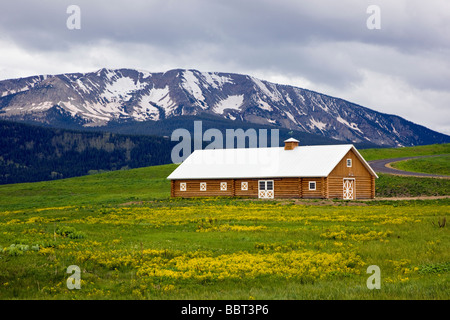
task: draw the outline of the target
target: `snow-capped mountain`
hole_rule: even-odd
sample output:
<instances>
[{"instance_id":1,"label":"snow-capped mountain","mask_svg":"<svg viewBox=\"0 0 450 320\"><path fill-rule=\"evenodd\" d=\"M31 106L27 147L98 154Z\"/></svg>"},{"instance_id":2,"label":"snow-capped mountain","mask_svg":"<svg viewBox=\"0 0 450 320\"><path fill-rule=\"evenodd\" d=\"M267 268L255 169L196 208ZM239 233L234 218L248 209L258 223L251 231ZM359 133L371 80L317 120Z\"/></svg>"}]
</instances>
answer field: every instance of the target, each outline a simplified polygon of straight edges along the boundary
<instances>
[{"instance_id":1,"label":"snow-capped mountain","mask_svg":"<svg viewBox=\"0 0 450 320\"><path fill-rule=\"evenodd\" d=\"M212 114L232 120L237 119L253 123L272 125L306 132L355 143L368 141L380 145L394 146L449 142L450 137L412 123L395 115L383 114L338 98L291 86L275 84L246 75L227 73L205 72L178 69L160 73L153 73L131 69L101 69L96 72L38 76L0 81L0 117L4 119L50 124L57 117L64 117L66 121L86 127L104 126L113 121L155 121L183 115L199 115L203 113Z\"/></svg>"}]
</instances>

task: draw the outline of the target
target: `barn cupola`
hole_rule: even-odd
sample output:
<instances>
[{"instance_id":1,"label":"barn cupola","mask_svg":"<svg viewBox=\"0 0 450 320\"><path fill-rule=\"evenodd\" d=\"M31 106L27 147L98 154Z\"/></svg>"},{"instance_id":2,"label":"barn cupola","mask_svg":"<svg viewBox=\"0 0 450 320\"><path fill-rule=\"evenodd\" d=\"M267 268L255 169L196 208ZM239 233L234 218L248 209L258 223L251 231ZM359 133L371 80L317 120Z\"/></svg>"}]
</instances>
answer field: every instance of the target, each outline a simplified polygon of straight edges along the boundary
<instances>
[{"instance_id":1,"label":"barn cupola","mask_svg":"<svg viewBox=\"0 0 450 320\"><path fill-rule=\"evenodd\" d=\"M290 138L284 141L285 144L284 149L285 150L292 150L299 146L299 141L293 138Z\"/></svg>"}]
</instances>

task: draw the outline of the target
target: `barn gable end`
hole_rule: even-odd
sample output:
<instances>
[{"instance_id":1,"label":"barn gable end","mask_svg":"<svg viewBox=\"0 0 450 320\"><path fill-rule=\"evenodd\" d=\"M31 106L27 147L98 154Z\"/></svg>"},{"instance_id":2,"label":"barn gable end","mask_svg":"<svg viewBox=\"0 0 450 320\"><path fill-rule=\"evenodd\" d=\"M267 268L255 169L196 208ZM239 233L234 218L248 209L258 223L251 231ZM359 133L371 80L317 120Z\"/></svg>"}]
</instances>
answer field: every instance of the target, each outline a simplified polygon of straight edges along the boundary
<instances>
[{"instance_id":1,"label":"barn gable end","mask_svg":"<svg viewBox=\"0 0 450 320\"><path fill-rule=\"evenodd\" d=\"M328 193L330 198L343 198L343 192L344 178L349 180L354 179L353 187L354 189L354 199L365 199L374 198L375 194L374 190L375 188L375 177L371 171L366 166L354 149L352 148L342 159L331 172L328 177ZM351 166L347 165L350 160Z\"/></svg>"}]
</instances>

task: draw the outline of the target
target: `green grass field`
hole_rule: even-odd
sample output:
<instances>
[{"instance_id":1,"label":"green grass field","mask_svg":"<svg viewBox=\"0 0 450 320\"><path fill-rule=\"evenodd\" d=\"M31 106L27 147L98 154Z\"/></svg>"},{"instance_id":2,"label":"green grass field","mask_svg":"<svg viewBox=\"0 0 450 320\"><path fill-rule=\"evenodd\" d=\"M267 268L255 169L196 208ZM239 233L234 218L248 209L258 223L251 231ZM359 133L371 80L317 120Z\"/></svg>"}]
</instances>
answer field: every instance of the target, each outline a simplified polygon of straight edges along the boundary
<instances>
[{"instance_id":1,"label":"green grass field","mask_svg":"<svg viewBox=\"0 0 450 320\"><path fill-rule=\"evenodd\" d=\"M376 180L376 197L409 197L432 196L442 196L449 195L450 191L450 179L423 178L403 176L399 176L384 174L378 174L380 178Z\"/></svg>"},{"instance_id":2,"label":"green grass field","mask_svg":"<svg viewBox=\"0 0 450 320\"><path fill-rule=\"evenodd\" d=\"M431 173L445 175L450 175L450 155L444 155L440 156L425 158L412 159L404 161L396 162L392 164L393 167L401 170L424 173Z\"/></svg>"},{"instance_id":3,"label":"green grass field","mask_svg":"<svg viewBox=\"0 0 450 320\"><path fill-rule=\"evenodd\" d=\"M10 210L50 206L80 205L101 204L116 204L145 199L158 199L167 198L170 194L170 184L166 178L176 167L176 164L159 166L129 170L123 171L123 170L94 175L51 181L5 185L0 185L0 207L5 210Z\"/></svg>"},{"instance_id":4,"label":"green grass field","mask_svg":"<svg viewBox=\"0 0 450 320\"><path fill-rule=\"evenodd\" d=\"M397 158L414 156L433 155L437 155L450 154L450 144L438 144L422 146L411 147L393 148L369 149L363 149L359 151L364 158L368 161L384 159Z\"/></svg>"},{"instance_id":5,"label":"green grass field","mask_svg":"<svg viewBox=\"0 0 450 320\"><path fill-rule=\"evenodd\" d=\"M0 299L301 299L450 299L450 239L449 226L443 222L450 209L450 199L403 201L282 200L272 201L220 198L192 199L169 199L170 185L166 178L176 165L167 165L46 182L0 186ZM377 196L393 197L405 195L448 195L448 180L382 176L377 181ZM381 271L381 289L369 290L365 284L369 276L366 272L369 265L378 265ZM67 267L77 264L81 271L81 289L67 289Z\"/></svg>"}]
</instances>

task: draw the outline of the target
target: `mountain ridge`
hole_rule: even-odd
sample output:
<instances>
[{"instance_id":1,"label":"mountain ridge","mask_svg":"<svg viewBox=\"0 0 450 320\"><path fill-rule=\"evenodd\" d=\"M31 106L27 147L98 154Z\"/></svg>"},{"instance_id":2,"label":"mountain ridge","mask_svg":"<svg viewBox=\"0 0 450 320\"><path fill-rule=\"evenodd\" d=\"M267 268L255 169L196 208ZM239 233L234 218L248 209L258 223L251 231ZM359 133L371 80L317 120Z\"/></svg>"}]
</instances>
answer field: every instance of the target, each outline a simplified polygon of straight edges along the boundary
<instances>
[{"instance_id":1,"label":"mountain ridge","mask_svg":"<svg viewBox=\"0 0 450 320\"><path fill-rule=\"evenodd\" d=\"M133 69L111 69L103 68L94 72L80 73L67 73L56 75L41 75L0 81L0 117L6 120L21 121L44 124L61 123L74 124L80 128L95 127L106 127L108 123L153 122L179 116L209 114L232 120L237 120L257 124L267 125L315 134L334 139L354 143L370 143L382 146L403 146L450 142L450 137L404 119L398 116L382 113L342 99L310 90L283 84L276 84L247 75L221 72L202 72L192 69L174 69L163 72L151 72Z\"/></svg>"}]
</instances>

